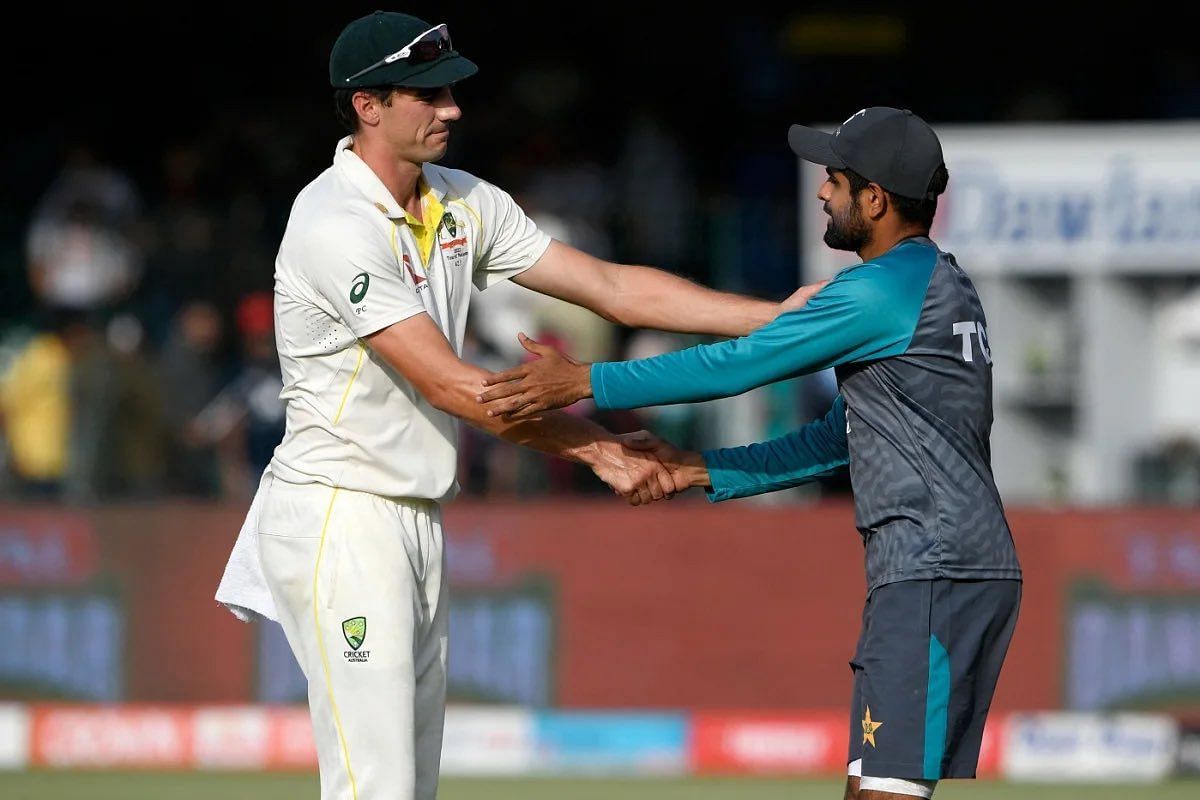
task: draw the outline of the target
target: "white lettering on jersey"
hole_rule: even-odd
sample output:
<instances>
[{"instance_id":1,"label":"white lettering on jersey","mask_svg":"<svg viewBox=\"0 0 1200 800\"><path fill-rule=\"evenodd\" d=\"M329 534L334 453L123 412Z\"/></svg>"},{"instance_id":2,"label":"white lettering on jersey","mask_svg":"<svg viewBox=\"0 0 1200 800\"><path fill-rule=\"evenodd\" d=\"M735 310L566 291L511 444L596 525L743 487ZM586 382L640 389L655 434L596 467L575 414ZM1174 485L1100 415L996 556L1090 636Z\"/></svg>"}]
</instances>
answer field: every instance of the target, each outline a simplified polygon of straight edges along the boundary
<instances>
[{"instance_id":1,"label":"white lettering on jersey","mask_svg":"<svg viewBox=\"0 0 1200 800\"><path fill-rule=\"evenodd\" d=\"M985 328L983 324L972 321L961 321L953 324L953 335L962 336L962 356L965 362L973 362L973 347L971 335L975 334L979 340L980 351L986 363L990 365L992 361Z\"/></svg>"}]
</instances>

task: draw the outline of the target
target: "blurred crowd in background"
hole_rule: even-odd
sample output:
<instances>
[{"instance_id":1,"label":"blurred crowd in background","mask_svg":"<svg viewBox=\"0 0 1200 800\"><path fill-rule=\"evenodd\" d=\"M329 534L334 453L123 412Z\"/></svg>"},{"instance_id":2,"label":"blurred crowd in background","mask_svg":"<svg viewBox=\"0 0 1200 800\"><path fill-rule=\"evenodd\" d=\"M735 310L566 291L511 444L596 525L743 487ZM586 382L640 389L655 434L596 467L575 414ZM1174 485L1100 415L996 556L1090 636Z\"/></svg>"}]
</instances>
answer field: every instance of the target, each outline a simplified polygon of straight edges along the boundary
<instances>
[{"instance_id":1,"label":"blurred crowd in background","mask_svg":"<svg viewBox=\"0 0 1200 800\"><path fill-rule=\"evenodd\" d=\"M271 285L274 253L294 191L321 168L281 153L286 137L262 130L260 151L250 141L222 142L214 137L165 149L154 182L139 182L82 142L63 153L61 168L32 209L20 256L23 267L9 281L27 283L29 305L6 320L0 338L0 413L4 443L4 489L8 495L82 502L178 496L242 498L250 493L283 433L284 409L273 330ZM622 150L614 164L561 157L536 140L500 171L513 177L505 185L539 226L552 236L604 258L659 265L712 279L721 262L699 269L703 198L687 165L684 146L649 118L631 120ZM465 359L498 370L527 357L515 338L520 330L587 360L637 358L684 347L701 339L652 331L625 332L584 309L507 284L475 295ZM489 496L518 496L605 489L582 468L463 429L461 480L465 492ZM721 424L697 405L602 416L585 403L575 409L618 431L648 426L686 447L712 441ZM755 433L786 429L797 421L796 399L813 393L814 414L833 397L828 381L812 380L767 393L775 398L753 413ZM794 229L783 205L771 246L784 274L795 270L779 256L794 249L785 239ZM650 210L639 205L648 196L675 198ZM783 296L793 279L781 273L774 295Z\"/></svg>"},{"instance_id":2,"label":"blurred crowd in background","mask_svg":"<svg viewBox=\"0 0 1200 800\"><path fill-rule=\"evenodd\" d=\"M234 39L271 33L281 46L254 50L259 81L279 87L264 100L226 80L252 56L231 54L219 66L211 54L167 94L175 105L193 103L162 132L134 132L131 96L81 98L84 120L0 151L14 194L4 204L0 313L0 495L78 502L177 496L247 498L284 430L279 371L273 338L271 286L275 252L294 194L328 165L338 134L321 72L329 43L354 12L324 12L302 35L264 13L239 20ZM978 80L943 67L929 45L951 31L894 13L798 15L776 22L747 15L697 41L675 41L670 28L631 30L616 13L592 21L608 34L579 42L577 24L558 19L496 22L465 12L449 19L457 44L484 68L457 95L465 110L446 162L499 184L551 235L602 258L665 267L716 287L780 300L798 284L796 165L784 142L786 122L835 121L870 102L910 105L935 123L1200 116L1200 74L1194 52L1165 46L1145 69L1158 80L1126 94L1110 71L1104 88L1090 88L1097 74L1083 69L1060 78L1039 55L1022 71L1012 66L1002 90L981 92ZM509 366L524 357L515 336L522 330L588 361L643 357L697 343L696 337L619 329L586 312L506 284L477 296L465 358L486 368ZM604 416L582 403L577 409L616 430L650 428L685 447L734 444L776 436L824 412L836 390L830 374L780 384L731 401ZM605 490L581 469L464 429L460 481L466 493L491 497ZM659 77L648 77L636 59L610 59L610 49L640 55L643 42ZM101 73L134 64L133 54L115 46ZM999 35L978 41L977 53L997 55L1010 45ZM136 55L151 61L165 45L148 41ZM234 20L216 16L192 35ZM845 491L845 481L832 481L817 491ZM533 51L507 45L538 42ZM848 94L849 81L866 89Z\"/></svg>"}]
</instances>

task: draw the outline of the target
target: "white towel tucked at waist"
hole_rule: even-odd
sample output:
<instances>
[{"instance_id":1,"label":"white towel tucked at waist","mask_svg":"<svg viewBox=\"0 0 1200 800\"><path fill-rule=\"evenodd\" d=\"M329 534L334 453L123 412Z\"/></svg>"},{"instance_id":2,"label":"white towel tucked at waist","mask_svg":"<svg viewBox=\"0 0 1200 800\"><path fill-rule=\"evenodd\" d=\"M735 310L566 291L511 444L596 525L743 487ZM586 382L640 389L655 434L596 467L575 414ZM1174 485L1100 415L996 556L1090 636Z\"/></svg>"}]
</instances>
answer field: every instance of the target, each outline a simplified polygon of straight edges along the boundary
<instances>
[{"instance_id":1,"label":"white towel tucked at waist","mask_svg":"<svg viewBox=\"0 0 1200 800\"><path fill-rule=\"evenodd\" d=\"M248 622L258 616L277 622L277 611L262 569L257 540L258 518L262 502L271 474L269 466L264 472L245 520L237 537L215 596L216 601L223 605L240 620Z\"/></svg>"}]
</instances>

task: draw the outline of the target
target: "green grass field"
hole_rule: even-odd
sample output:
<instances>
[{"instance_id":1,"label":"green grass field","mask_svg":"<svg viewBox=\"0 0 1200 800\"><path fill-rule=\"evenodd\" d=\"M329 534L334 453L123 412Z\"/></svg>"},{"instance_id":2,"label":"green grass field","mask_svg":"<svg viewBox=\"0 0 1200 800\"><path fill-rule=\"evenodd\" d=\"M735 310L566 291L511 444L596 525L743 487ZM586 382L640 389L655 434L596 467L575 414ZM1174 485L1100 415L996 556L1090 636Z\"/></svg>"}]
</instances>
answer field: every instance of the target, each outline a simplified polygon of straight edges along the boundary
<instances>
[{"instance_id":1,"label":"green grass field","mask_svg":"<svg viewBox=\"0 0 1200 800\"><path fill-rule=\"evenodd\" d=\"M253 800L318 800L319 794L315 776L294 775L163 773L0 773L0 798L7 800ZM531 780L445 779L438 800L742 800L832 800L841 798L842 781L745 779L660 780L542 779ZM1070 800L1081 797L1091 800L1194 800L1200 795L1200 781L1146 786L1047 786L1024 784L949 782L939 788L935 797L968 800Z\"/></svg>"}]
</instances>

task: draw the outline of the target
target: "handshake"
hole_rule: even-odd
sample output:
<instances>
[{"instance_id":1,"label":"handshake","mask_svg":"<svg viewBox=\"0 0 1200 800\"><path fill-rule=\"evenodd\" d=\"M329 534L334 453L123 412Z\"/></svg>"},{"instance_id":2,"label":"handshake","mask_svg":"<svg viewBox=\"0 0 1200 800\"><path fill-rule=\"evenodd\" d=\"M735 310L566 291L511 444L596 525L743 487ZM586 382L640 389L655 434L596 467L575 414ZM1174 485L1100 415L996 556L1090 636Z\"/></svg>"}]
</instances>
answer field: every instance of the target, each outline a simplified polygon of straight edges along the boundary
<instances>
[{"instance_id":1,"label":"handshake","mask_svg":"<svg viewBox=\"0 0 1200 800\"><path fill-rule=\"evenodd\" d=\"M695 486L710 486L709 474L701 454L682 450L645 430L616 436L613 441L599 441L587 461L597 476L632 505L645 505L658 500L669 499L678 493Z\"/></svg>"},{"instance_id":2,"label":"handshake","mask_svg":"<svg viewBox=\"0 0 1200 800\"><path fill-rule=\"evenodd\" d=\"M635 506L669 498L694 486L710 486L709 473L701 454L682 450L645 430L599 439L578 455L605 483ZM534 418L548 410L565 407L592 394L589 364L576 361L560 351L519 334L519 341L534 358L521 366L488 375L476 400L487 408L487 416L513 421Z\"/></svg>"},{"instance_id":3,"label":"handshake","mask_svg":"<svg viewBox=\"0 0 1200 800\"><path fill-rule=\"evenodd\" d=\"M615 492L627 498L633 506L665 499L694 486L711 486L710 477L702 455L682 450L646 431L638 432L595 441L581 457ZM532 358L522 365L487 375L475 400L484 406L487 416L511 422L532 419L549 410L567 407L579 400L593 396L590 364L578 361L550 346L538 342L520 333L517 338ZM828 281L801 287L780 305L780 314L801 309Z\"/></svg>"}]
</instances>

